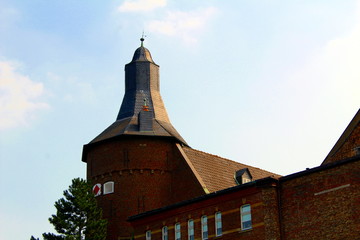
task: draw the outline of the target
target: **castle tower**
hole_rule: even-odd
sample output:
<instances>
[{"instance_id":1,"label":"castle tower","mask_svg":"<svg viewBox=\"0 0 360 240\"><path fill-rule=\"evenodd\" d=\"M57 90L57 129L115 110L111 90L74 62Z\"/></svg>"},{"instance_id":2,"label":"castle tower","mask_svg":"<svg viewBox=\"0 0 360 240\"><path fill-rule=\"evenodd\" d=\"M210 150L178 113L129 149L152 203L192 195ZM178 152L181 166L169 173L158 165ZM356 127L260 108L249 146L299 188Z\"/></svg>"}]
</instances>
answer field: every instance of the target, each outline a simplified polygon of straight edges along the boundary
<instances>
[{"instance_id":1,"label":"castle tower","mask_svg":"<svg viewBox=\"0 0 360 240\"><path fill-rule=\"evenodd\" d=\"M94 185L93 191L97 196L98 203L103 210L103 217L109 220L107 240L130 239L133 231L127 220L130 216L161 207L197 196L205 194L204 187L193 172L183 154L182 147L190 148L170 122L160 94L159 79L159 66L154 62L148 49L143 46L144 39L142 37L140 47L136 50L130 63L125 65L125 94L116 121L88 144L84 145L82 161L87 163L87 177Z\"/></svg>"}]
</instances>

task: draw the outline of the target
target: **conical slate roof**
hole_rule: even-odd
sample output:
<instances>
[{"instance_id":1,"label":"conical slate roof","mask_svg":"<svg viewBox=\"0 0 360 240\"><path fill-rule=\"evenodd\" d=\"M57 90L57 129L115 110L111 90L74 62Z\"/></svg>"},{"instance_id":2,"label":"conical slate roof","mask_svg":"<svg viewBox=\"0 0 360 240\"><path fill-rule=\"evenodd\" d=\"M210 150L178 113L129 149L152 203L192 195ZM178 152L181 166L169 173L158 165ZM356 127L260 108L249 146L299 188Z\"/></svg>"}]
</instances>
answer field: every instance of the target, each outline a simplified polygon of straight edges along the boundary
<instances>
[{"instance_id":1,"label":"conical slate roof","mask_svg":"<svg viewBox=\"0 0 360 240\"><path fill-rule=\"evenodd\" d=\"M130 63L126 64L125 69L125 94L116 121L90 142L90 144L111 138L123 135L157 136L166 137L171 137L183 144L188 145L185 141L171 124L160 93L159 80L159 66L154 62L148 49L143 46L143 39L141 39L141 46L137 48Z\"/></svg>"}]
</instances>

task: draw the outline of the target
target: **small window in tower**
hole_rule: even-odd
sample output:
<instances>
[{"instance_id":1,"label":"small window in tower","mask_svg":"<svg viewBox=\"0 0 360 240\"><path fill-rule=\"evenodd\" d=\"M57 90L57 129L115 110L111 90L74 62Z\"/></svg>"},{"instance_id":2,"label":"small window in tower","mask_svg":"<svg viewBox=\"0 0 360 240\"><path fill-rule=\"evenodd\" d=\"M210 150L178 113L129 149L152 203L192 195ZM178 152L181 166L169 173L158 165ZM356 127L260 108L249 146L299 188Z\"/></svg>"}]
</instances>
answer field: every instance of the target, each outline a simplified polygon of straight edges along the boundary
<instances>
[{"instance_id":1,"label":"small window in tower","mask_svg":"<svg viewBox=\"0 0 360 240\"><path fill-rule=\"evenodd\" d=\"M176 223L174 227L175 231L175 240L181 240L181 225L180 223Z\"/></svg>"},{"instance_id":2,"label":"small window in tower","mask_svg":"<svg viewBox=\"0 0 360 240\"><path fill-rule=\"evenodd\" d=\"M162 240L168 240L168 227L166 226L165 225L162 229Z\"/></svg>"},{"instance_id":3,"label":"small window in tower","mask_svg":"<svg viewBox=\"0 0 360 240\"><path fill-rule=\"evenodd\" d=\"M114 182L112 181L108 182L107 181L104 185L104 189L103 192L104 196L105 194L109 194L114 192Z\"/></svg>"},{"instance_id":4,"label":"small window in tower","mask_svg":"<svg viewBox=\"0 0 360 240\"><path fill-rule=\"evenodd\" d=\"M151 230L147 230L149 231L146 231L146 240L151 240Z\"/></svg>"},{"instance_id":5,"label":"small window in tower","mask_svg":"<svg viewBox=\"0 0 360 240\"><path fill-rule=\"evenodd\" d=\"M251 208L250 204L245 205L241 206L240 210L241 218L241 229L243 230L247 230L252 228L251 212Z\"/></svg>"}]
</instances>

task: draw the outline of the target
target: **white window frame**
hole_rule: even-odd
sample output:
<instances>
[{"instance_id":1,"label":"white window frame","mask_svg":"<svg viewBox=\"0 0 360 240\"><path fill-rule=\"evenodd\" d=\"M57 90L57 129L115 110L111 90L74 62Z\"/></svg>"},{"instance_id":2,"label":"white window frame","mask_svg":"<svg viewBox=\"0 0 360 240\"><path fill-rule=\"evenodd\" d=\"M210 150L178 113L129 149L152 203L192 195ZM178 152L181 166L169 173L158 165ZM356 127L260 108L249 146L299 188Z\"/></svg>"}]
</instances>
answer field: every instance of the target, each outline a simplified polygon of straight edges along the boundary
<instances>
[{"instance_id":1,"label":"white window frame","mask_svg":"<svg viewBox=\"0 0 360 240\"><path fill-rule=\"evenodd\" d=\"M222 236L222 213L219 211L215 213L215 233L216 237L221 236ZM220 225L219 229L218 226L218 225ZM218 217L219 216L221 217Z\"/></svg>"},{"instance_id":2,"label":"white window frame","mask_svg":"<svg viewBox=\"0 0 360 240\"><path fill-rule=\"evenodd\" d=\"M145 233L146 237L146 240L151 240L151 230L146 231L146 235Z\"/></svg>"},{"instance_id":3,"label":"white window frame","mask_svg":"<svg viewBox=\"0 0 360 240\"><path fill-rule=\"evenodd\" d=\"M188 222L188 240L193 240L195 239L194 235L195 237L194 226L194 221L193 219L189 219Z\"/></svg>"},{"instance_id":4,"label":"white window frame","mask_svg":"<svg viewBox=\"0 0 360 240\"><path fill-rule=\"evenodd\" d=\"M175 223L174 227L175 235L175 240L181 240L181 224L179 223Z\"/></svg>"},{"instance_id":5,"label":"white window frame","mask_svg":"<svg viewBox=\"0 0 360 240\"><path fill-rule=\"evenodd\" d=\"M208 226L208 217L205 215L204 214L201 218L201 222L202 240L207 240L208 238L208 234L209 236L208 231L209 233Z\"/></svg>"},{"instance_id":6,"label":"white window frame","mask_svg":"<svg viewBox=\"0 0 360 240\"><path fill-rule=\"evenodd\" d=\"M109 181L103 184L103 195L110 194L114 192L114 183L113 181ZM110 188L110 189L107 188L111 187Z\"/></svg>"},{"instance_id":7,"label":"white window frame","mask_svg":"<svg viewBox=\"0 0 360 240\"><path fill-rule=\"evenodd\" d=\"M247 204L240 207L241 224L241 229L244 230L252 229L252 220L251 209L251 205L249 204ZM247 215L248 216L250 217L250 225L249 227L245 227L244 224L248 222L249 222L249 220L245 221L244 219ZM244 208L249 208L249 210L245 212Z\"/></svg>"},{"instance_id":8,"label":"white window frame","mask_svg":"<svg viewBox=\"0 0 360 240\"><path fill-rule=\"evenodd\" d=\"M168 227L166 226L165 225L162 229L162 240L168 240Z\"/></svg>"}]
</instances>

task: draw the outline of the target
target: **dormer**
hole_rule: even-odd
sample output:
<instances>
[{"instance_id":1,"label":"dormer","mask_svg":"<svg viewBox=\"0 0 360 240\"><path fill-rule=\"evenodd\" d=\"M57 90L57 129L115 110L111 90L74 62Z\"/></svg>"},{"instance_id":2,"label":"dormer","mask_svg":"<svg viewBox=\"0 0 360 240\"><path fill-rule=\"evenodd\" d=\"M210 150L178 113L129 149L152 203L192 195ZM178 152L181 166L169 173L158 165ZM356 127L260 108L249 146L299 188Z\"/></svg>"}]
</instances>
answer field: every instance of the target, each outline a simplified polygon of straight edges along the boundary
<instances>
[{"instance_id":1,"label":"dormer","mask_svg":"<svg viewBox=\"0 0 360 240\"><path fill-rule=\"evenodd\" d=\"M234 177L237 184L239 185L247 183L253 181L252 178L252 174L251 176L249 169L247 168L243 168L245 169L241 169L235 172L235 176Z\"/></svg>"}]
</instances>

